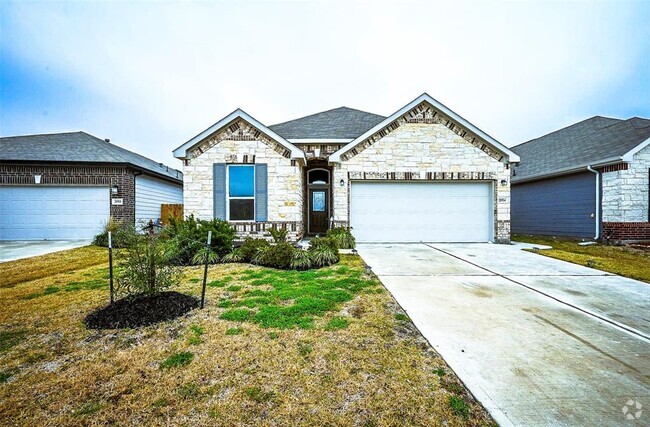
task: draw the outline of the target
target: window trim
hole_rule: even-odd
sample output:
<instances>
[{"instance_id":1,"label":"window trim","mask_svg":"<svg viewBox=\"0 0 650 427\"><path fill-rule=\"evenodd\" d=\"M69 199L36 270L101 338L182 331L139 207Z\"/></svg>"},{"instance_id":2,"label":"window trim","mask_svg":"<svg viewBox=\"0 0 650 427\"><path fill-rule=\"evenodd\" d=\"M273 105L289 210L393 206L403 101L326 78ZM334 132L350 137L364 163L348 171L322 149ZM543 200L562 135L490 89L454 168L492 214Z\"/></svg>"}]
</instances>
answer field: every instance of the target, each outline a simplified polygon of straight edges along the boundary
<instances>
[{"instance_id":1,"label":"window trim","mask_svg":"<svg viewBox=\"0 0 650 427\"><path fill-rule=\"evenodd\" d=\"M225 190L226 194L226 221L236 223L256 222L257 209L256 186L256 177L257 169L254 164L240 163L234 163L230 164L226 164L226 186ZM230 173L230 166L235 166L237 167L242 166L253 167L253 197L248 197L235 196L231 197L229 193ZM230 220L230 199L237 200L253 200L253 214L252 219L240 220Z\"/></svg>"}]
</instances>

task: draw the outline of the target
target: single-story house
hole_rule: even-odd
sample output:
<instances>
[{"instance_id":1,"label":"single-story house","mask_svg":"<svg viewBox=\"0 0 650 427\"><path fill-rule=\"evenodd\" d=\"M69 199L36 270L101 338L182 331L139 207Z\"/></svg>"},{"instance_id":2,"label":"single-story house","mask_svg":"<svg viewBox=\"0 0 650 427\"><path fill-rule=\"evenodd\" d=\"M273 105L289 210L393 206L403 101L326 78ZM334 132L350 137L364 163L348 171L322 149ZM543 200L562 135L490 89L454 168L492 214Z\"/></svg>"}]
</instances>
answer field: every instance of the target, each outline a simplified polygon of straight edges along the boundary
<instances>
[{"instance_id":1,"label":"single-story house","mask_svg":"<svg viewBox=\"0 0 650 427\"><path fill-rule=\"evenodd\" d=\"M514 233L596 239L610 239L615 241L650 240L650 208L649 204L650 186L650 120L636 117L625 120L596 116L511 148L520 156L521 162L512 169L512 228Z\"/></svg>"},{"instance_id":2,"label":"single-story house","mask_svg":"<svg viewBox=\"0 0 650 427\"><path fill-rule=\"evenodd\" d=\"M174 156L183 160L185 213L204 218L220 218L232 222L240 236L264 236L271 227L286 227L292 240L324 233L332 226L349 226L359 242L510 242L510 163L519 161L519 157L503 145L428 95L423 94L387 117L345 107L341 107L271 126L264 125L239 108L174 150Z\"/></svg>"},{"instance_id":3,"label":"single-story house","mask_svg":"<svg viewBox=\"0 0 650 427\"><path fill-rule=\"evenodd\" d=\"M109 217L141 225L161 217L161 204L182 203L182 172L83 132L17 136L0 138L0 240L89 239L101 231Z\"/></svg>"}]
</instances>

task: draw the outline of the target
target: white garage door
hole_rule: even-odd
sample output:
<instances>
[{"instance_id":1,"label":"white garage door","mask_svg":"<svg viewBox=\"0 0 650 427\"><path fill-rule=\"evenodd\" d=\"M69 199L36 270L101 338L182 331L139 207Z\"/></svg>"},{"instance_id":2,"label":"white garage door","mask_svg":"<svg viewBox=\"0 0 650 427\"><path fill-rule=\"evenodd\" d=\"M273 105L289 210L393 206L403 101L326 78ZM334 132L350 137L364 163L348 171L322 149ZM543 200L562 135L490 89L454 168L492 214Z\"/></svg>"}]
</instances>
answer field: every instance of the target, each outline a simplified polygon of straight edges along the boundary
<instances>
[{"instance_id":1,"label":"white garage door","mask_svg":"<svg viewBox=\"0 0 650 427\"><path fill-rule=\"evenodd\" d=\"M25 240L90 239L102 230L103 226L109 217L109 187L60 187L38 186L13 186L11 187L0 187L0 240Z\"/></svg>"},{"instance_id":2,"label":"white garage door","mask_svg":"<svg viewBox=\"0 0 650 427\"><path fill-rule=\"evenodd\" d=\"M492 188L490 183L481 182L461 183L439 182L434 183L402 182L351 182L350 219L353 234L359 242L486 242L492 240L493 228L492 199Z\"/></svg>"}]
</instances>

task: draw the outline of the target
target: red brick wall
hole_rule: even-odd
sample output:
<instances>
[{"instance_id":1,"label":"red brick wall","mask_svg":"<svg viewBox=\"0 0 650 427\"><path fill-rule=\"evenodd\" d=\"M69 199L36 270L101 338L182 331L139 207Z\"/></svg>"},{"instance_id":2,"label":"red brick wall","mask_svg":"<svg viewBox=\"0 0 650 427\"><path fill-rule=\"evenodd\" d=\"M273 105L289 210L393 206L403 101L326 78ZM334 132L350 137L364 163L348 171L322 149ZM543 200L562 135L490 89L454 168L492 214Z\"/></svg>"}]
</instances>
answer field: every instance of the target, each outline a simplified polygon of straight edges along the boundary
<instances>
[{"instance_id":1,"label":"red brick wall","mask_svg":"<svg viewBox=\"0 0 650 427\"><path fill-rule=\"evenodd\" d=\"M53 185L75 185L106 186L109 203L111 196L109 188L116 184L119 189L118 194L111 197L123 199L124 205L110 205L110 216L116 219L134 222L135 218L135 175L128 167L115 166L65 165L52 165L0 163L0 185L36 185L34 175L41 175L41 186Z\"/></svg>"},{"instance_id":2,"label":"red brick wall","mask_svg":"<svg viewBox=\"0 0 650 427\"><path fill-rule=\"evenodd\" d=\"M610 240L623 241L633 241L646 240L650 241L650 222L605 222L602 224L603 230L602 236L605 238L609 237Z\"/></svg>"}]
</instances>

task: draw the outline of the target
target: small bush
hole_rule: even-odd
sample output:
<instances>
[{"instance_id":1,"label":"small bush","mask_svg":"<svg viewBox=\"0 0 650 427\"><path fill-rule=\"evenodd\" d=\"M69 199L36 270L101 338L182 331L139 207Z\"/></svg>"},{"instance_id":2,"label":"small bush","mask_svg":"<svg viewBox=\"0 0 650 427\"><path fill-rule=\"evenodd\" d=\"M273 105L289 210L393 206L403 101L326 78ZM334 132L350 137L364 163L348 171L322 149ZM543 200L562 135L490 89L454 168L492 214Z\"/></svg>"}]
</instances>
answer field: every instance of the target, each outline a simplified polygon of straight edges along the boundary
<instances>
[{"instance_id":1,"label":"small bush","mask_svg":"<svg viewBox=\"0 0 650 427\"><path fill-rule=\"evenodd\" d=\"M197 257L206 246L208 232L212 231L210 250L214 255L213 259L221 258L232 251L233 242L235 237L235 229L226 221L215 219L209 221L205 220L198 220L192 215L183 220L171 219L169 224L161 233L165 239L170 262L176 265L193 265L200 262L201 257Z\"/></svg>"},{"instance_id":2,"label":"small bush","mask_svg":"<svg viewBox=\"0 0 650 427\"><path fill-rule=\"evenodd\" d=\"M269 246L259 251L252 261L254 263L260 265L281 269L286 269L290 268L296 249L291 245L287 243L279 243L273 246Z\"/></svg>"},{"instance_id":3,"label":"small bush","mask_svg":"<svg viewBox=\"0 0 650 427\"><path fill-rule=\"evenodd\" d=\"M233 263L244 262L245 260L241 250L238 248L229 253L222 257L221 262L226 263Z\"/></svg>"},{"instance_id":4,"label":"small bush","mask_svg":"<svg viewBox=\"0 0 650 427\"><path fill-rule=\"evenodd\" d=\"M337 263L339 260L337 243L332 238L328 237L322 238L316 237L310 241L310 248L308 249L313 267L319 267L328 266Z\"/></svg>"},{"instance_id":5,"label":"small bush","mask_svg":"<svg viewBox=\"0 0 650 427\"><path fill-rule=\"evenodd\" d=\"M110 231L112 235L112 248L123 248L129 245L134 236L137 235L135 228L132 224L110 218L104 226L104 230L99 234L95 236L92 243L97 246L108 247L108 232Z\"/></svg>"},{"instance_id":6,"label":"small bush","mask_svg":"<svg viewBox=\"0 0 650 427\"><path fill-rule=\"evenodd\" d=\"M281 228L273 227L269 232L271 235L275 243L283 243L287 242L287 238L288 230L285 228Z\"/></svg>"},{"instance_id":7,"label":"small bush","mask_svg":"<svg viewBox=\"0 0 650 427\"><path fill-rule=\"evenodd\" d=\"M252 262L258 252L269 247L270 245L268 241L261 239L246 238L242 246L237 249L242 261L248 262Z\"/></svg>"},{"instance_id":8,"label":"small bush","mask_svg":"<svg viewBox=\"0 0 650 427\"><path fill-rule=\"evenodd\" d=\"M354 249L356 242L354 236L350 232L348 228L342 227L335 227L327 231L327 237L335 241L339 249Z\"/></svg>"},{"instance_id":9,"label":"small bush","mask_svg":"<svg viewBox=\"0 0 650 427\"><path fill-rule=\"evenodd\" d=\"M193 359L194 355L189 352L180 352L174 354L161 363L161 368L166 369L177 367L182 367L187 365L191 363Z\"/></svg>"},{"instance_id":10,"label":"small bush","mask_svg":"<svg viewBox=\"0 0 650 427\"><path fill-rule=\"evenodd\" d=\"M312 267L312 262L309 252L300 249L296 249L293 254L291 264L291 268L295 270L306 270Z\"/></svg>"}]
</instances>

